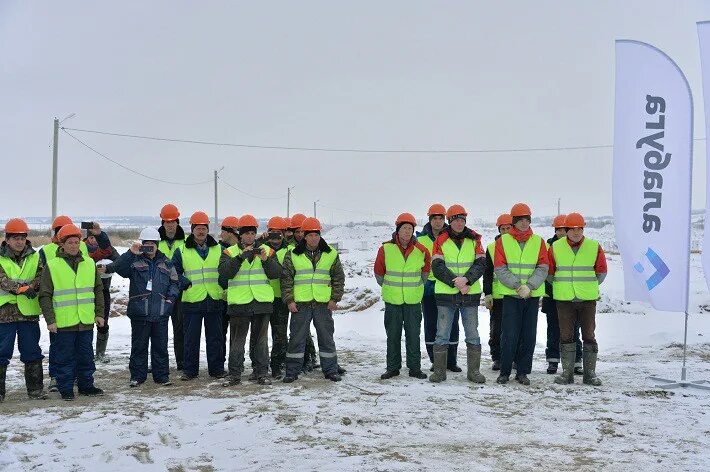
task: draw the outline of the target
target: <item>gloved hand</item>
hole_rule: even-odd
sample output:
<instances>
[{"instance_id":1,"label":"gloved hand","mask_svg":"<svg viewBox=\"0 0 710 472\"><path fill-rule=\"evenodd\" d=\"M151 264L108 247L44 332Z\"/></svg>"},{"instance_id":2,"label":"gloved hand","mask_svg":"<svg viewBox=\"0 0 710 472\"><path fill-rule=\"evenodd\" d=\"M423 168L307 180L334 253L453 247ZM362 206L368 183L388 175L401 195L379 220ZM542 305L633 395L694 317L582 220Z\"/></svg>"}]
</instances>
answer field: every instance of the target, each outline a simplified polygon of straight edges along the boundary
<instances>
[{"instance_id":1,"label":"gloved hand","mask_svg":"<svg viewBox=\"0 0 710 472\"><path fill-rule=\"evenodd\" d=\"M527 284L524 284L517 288L516 292L521 298L526 299L530 297L531 290Z\"/></svg>"},{"instance_id":2,"label":"gloved hand","mask_svg":"<svg viewBox=\"0 0 710 472\"><path fill-rule=\"evenodd\" d=\"M20 295L24 295L28 298L32 299L37 297L37 293L36 291L32 286L28 285L21 285L17 290L17 294Z\"/></svg>"},{"instance_id":3,"label":"gloved hand","mask_svg":"<svg viewBox=\"0 0 710 472\"><path fill-rule=\"evenodd\" d=\"M492 295L488 294L490 295L486 295L484 299L484 304L487 310L488 308L489 312L492 308L493 306L493 300Z\"/></svg>"}]
</instances>

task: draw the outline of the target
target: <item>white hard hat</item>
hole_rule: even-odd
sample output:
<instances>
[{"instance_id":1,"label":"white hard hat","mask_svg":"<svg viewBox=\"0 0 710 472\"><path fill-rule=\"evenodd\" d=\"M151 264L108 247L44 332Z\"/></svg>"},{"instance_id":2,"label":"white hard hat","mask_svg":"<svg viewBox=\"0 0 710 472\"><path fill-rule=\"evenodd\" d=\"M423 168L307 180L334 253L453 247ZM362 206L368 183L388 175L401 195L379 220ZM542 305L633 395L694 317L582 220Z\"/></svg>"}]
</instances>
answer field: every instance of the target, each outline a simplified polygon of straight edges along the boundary
<instances>
[{"instance_id":1,"label":"white hard hat","mask_svg":"<svg viewBox=\"0 0 710 472\"><path fill-rule=\"evenodd\" d=\"M160 234L158 230L152 227L145 227L141 232L139 236L139 240L143 241L155 241L157 242L161 240Z\"/></svg>"},{"instance_id":2,"label":"white hard hat","mask_svg":"<svg viewBox=\"0 0 710 472\"><path fill-rule=\"evenodd\" d=\"M96 262L96 265L101 265L105 266L112 263L113 261L109 259L103 259ZM104 274L100 274L100 278L104 279L111 278L113 274L111 273L102 273Z\"/></svg>"}]
</instances>

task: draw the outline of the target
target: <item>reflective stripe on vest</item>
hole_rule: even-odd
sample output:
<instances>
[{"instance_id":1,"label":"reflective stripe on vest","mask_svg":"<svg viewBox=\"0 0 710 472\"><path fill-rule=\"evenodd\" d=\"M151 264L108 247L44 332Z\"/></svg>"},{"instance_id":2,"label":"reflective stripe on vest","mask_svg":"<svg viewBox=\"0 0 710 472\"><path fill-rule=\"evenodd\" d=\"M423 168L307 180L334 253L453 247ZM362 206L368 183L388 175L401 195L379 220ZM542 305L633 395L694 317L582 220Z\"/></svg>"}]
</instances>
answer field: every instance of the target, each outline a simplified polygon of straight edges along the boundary
<instances>
[{"instance_id":1,"label":"reflective stripe on vest","mask_svg":"<svg viewBox=\"0 0 710 472\"><path fill-rule=\"evenodd\" d=\"M596 262L599 246L597 241L585 238L575 255L566 237L553 243L552 248L556 266L553 281L553 299L562 301L581 300L586 301L597 300L599 296L599 284L594 267Z\"/></svg>"},{"instance_id":2,"label":"reflective stripe on vest","mask_svg":"<svg viewBox=\"0 0 710 472\"><path fill-rule=\"evenodd\" d=\"M434 240L428 235L425 234L418 237L417 241L428 249L430 256L433 254L433 246ZM431 270L428 276L428 280L435 281L436 279L433 273L433 270Z\"/></svg>"},{"instance_id":3,"label":"reflective stripe on vest","mask_svg":"<svg viewBox=\"0 0 710 472\"><path fill-rule=\"evenodd\" d=\"M202 259L196 249L183 247L179 249L182 258L184 274L191 282L192 286L183 292L182 297L182 301L189 303L196 303L205 300L208 295L214 300L221 300L223 296L223 291L218 282L218 269L221 252L219 244L209 248L208 254L206 259Z\"/></svg>"},{"instance_id":4,"label":"reflective stripe on vest","mask_svg":"<svg viewBox=\"0 0 710 472\"><path fill-rule=\"evenodd\" d=\"M503 249L507 262L507 267L513 274L518 276L523 284L527 282L528 278L532 275L536 267L542 245L542 240L540 236L533 234L525 243L522 250L519 243L515 238L509 234L501 235ZM531 292L531 297L539 297L543 295L545 290L544 282L540 286ZM517 295L516 291L501 284L502 295Z\"/></svg>"},{"instance_id":5,"label":"reflective stripe on vest","mask_svg":"<svg viewBox=\"0 0 710 472\"><path fill-rule=\"evenodd\" d=\"M34 253L24 258L20 267L12 258L0 257L0 264L8 278L18 283L23 285L32 283L36 276L39 260L39 252ZM17 295L0 289L0 306L4 305L8 303L17 305L21 314L25 316L38 316L41 312L38 298L30 299L23 295Z\"/></svg>"},{"instance_id":6,"label":"reflective stripe on vest","mask_svg":"<svg viewBox=\"0 0 710 472\"><path fill-rule=\"evenodd\" d=\"M246 259L242 262L239 270L235 276L229 280L227 292L227 302L231 305L245 305L255 300L259 302L273 302L274 298L274 293L264 271L261 259L255 255L251 263ZM233 245L227 251L231 257L236 257L242 252L238 245ZM268 250L270 250L267 246L263 246Z\"/></svg>"},{"instance_id":7,"label":"reflective stripe on vest","mask_svg":"<svg viewBox=\"0 0 710 472\"><path fill-rule=\"evenodd\" d=\"M493 270L492 295L491 293L493 299L502 299L503 295L501 290L503 285L499 280L497 276ZM496 241L488 245L487 250L492 262L495 260L495 251Z\"/></svg>"},{"instance_id":8,"label":"reflective stripe on vest","mask_svg":"<svg viewBox=\"0 0 710 472\"><path fill-rule=\"evenodd\" d=\"M269 282L272 288L275 298L281 298L282 295L280 277L275 279L269 279ZM287 246L286 248L279 249L276 253L277 259L279 264L283 265L283 263L285 256L289 250Z\"/></svg>"},{"instance_id":9,"label":"reflective stripe on vest","mask_svg":"<svg viewBox=\"0 0 710 472\"><path fill-rule=\"evenodd\" d=\"M46 263L53 259L57 258L57 251L59 247L57 243L50 243L43 246L41 249L44 254ZM80 252L85 256L89 257L88 248L85 242L81 240L80 245Z\"/></svg>"},{"instance_id":10,"label":"reflective stripe on vest","mask_svg":"<svg viewBox=\"0 0 710 472\"><path fill-rule=\"evenodd\" d=\"M171 246L168 243L168 241L164 240L159 241L158 246L158 250L164 254L165 254L167 258L172 260L172 258L177 249L184 248L185 241L182 239L180 240L174 240Z\"/></svg>"},{"instance_id":11,"label":"reflective stripe on vest","mask_svg":"<svg viewBox=\"0 0 710 472\"><path fill-rule=\"evenodd\" d=\"M297 302L308 302L315 301L325 303L330 301L332 293L330 271L338 255L336 250L332 247L329 253L322 252L314 270L312 261L304 254L297 255L292 252L291 255L293 265L295 270L294 281L294 300Z\"/></svg>"},{"instance_id":12,"label":"reflective stripe on vest","mask_svg":"<svg viewBox=\"0 0 710 472\"><path fill-rule=\"evenodd\" d=\"M451 239L447 239L442 246L442 250L446 267L450 270L457 276L463 276L473 264L476 258L476 241L466 237L463 241L460 249ZM461 292L455 287L451 287L437 279L435 286L435 294L457 294ZM473 283L467 295L481 294L481 289L480 278Z\"/></svg>"},{"instance_id":13,"label":"reflective stripe on vest","mask_svg":"<svg viewBox=\"0 0 710 472\"><path fill-rule=\"evenodd\" d=\"M424 286L421 277L425 261L425 254L416 245L406 259L405 259L398 245L394 243L389 242L383 244L386 270L382 287L382 298L387 303L396 305L409 304L417 304L421 302L424 291Z\"/></svg>"},{"instance_id":14,"label":"reflective stripe on vest","mask_svg":"<svg viewBox=\"0 0 710 472\"><path fill-rule=\"evenodd\" d=\"M47 270L49 270L54 288L52 299L56 322L58 328L72 327L79 324L90 325L94 323L95 316L94 293L94 286L96 275L95 262L86 256L79 263L75 273L64 258L56 257L47 263Z\"/></svg>"}]
</instances>

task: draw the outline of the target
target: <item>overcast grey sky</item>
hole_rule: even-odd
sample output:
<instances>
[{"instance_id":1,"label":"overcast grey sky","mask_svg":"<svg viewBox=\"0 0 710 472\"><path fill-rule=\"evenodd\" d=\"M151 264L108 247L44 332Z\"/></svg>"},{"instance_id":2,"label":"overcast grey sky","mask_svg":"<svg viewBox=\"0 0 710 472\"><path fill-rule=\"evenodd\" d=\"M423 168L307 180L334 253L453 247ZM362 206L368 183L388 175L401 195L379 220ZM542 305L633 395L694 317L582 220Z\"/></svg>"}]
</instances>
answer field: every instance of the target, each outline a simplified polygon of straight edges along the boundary
<instances>
[{"instance_id":1,"label":"overcast grey sky","mask_svg":"<svg viewBox=\"0 0 710 472\"><path fill-rule=\"evenodd\" d=\"M0 2L0 104L0 150L3 162L3 197L0 201L0 216L49 215L51 208L51 158L52 118L77 113L65 126L139 134L237 143L350 148L462 149L514 148L611 144L613 135L614 39L628 38L648 42L667 52L682 67L694 91L696 138L705 136L696 22L710 19L710 1L509 1L483 2L385 1L223 2L151 1L97 2L4 0ZM295 186L292 211L312 212L312 201L321 199L320 216L338 221L388 217L407 210L422 218L430 202L463 203L471 215L492 218L518 201L527 201L537 215L554 215L557 196L562 198L562 209L598 215L611 213L611 149L507 154L435 155L325 153L227 148L136 140L76 133L77 137L124 165L167 180L189 182L211 179L213 169L223 166L223 180L254 195L285 197L287 186ZM110 164L60 132L59 211L66 214L152 215L166 202L175 202L185 215L201 208L213 214L213 185L179 186L153 182ZM286 199L268 200L248 197L222 185L220 189L220 214L285 215ZM696 140L694 208L704 206L705 142ZM333 207L363 212L349 214Z\"/></svg>"}]
</instances>

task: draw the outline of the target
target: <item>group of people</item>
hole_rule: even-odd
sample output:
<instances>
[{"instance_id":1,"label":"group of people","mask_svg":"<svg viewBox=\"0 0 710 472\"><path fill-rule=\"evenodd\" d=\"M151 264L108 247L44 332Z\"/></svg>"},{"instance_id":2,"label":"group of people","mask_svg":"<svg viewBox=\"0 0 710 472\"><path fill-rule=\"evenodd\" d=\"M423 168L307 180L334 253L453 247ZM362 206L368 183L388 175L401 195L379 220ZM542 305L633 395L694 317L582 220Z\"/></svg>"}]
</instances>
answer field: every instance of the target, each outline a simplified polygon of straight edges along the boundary
<instances>
[{"instance_id":1,"label":"group of people","mask_svg":"<svg viewBox=\"0 0 710 472\"><path fill-rule=\"evenodd\" d=\"M172 320L174 357L183 382L198 378L202 326L205 330L208 373L227 387L240 384L244 370L247 334L252 371L249 380L268 385L273 377L289 384L319 365L326 380L340 381L345 371L338 363L334 337L333 312L344 293L345 276L337 250L323 239L319 220L300 214L269 219L265 233L258 234L259 223L253 215L228 216L222 221L219 242L209 234L210 218L201 210L190 215L188 236L180 224L180 211L169 203L160 210L161 227L142 229L138 241L120 256L96 222L81 223L86 235L65 215L52 221L53 241L36 251L28 239L29 226L18 217L8 220L0 252L0 401L4 400L6 371L17 339L29 398L48 398L44 389L39 317L44 316L50 335L49 361L50 391L58 391L63 399L73 401L75 384L80 395L104 395L94 384L95 361L106 361L112 273L129 279L129 295L126 313L131 322L130 387L139 387L150 374L158 385L169 385L168 320ZM585 219L579 214L560 215L554 220L555 236L546 242L530 228L532 214L527 204L519 203L496 220L499 234L485 249L480 235L466 226L467 212L461 205L432 205L428 212L429 221L415 238L416 218L407 212L396 218L394 235L380 247L373 268L385 305L384 322L387 335L387 367L382 380L400 375L402 329L406 339L406 365L412 378L427 379L421 368L420 334L423 315L426 350L432 364L430 382L446 381L447 371L462 372L457 363L459 318L463 325L467 356L467 379L481 384L487 380L481 372L481 342L478 332L478 312L482 297L490 315L490 346L494 370L500 370L497 383L507 383L514 368L516 381L529 386L540 298L548 320L548 373L555 373L561 359L562 372L554 381L561 384L572 383L581 350L583 383L601 385L595 371L598 350L594 332L599 285L606 275L606 258L599 243L584 236ZM317 333L318 357L311 335L311 322ZM581 327L582 349L574 338ZM93 326L97 326L96 353L93 344ZM271 327L272 350L267 339Z\"/></svg>"},{"instance_id":2,"label":"group of people","mask_svg":"<svg viewBox=\"0 0 710 472\"><path fill-rule=\"evenodd\" d=\"M25 221L14 217L5 224L5 239L0 247L0 401L4 400L6 372L16 339L25 371L27 390L30 398L48 398L44 388L39 322L40 315L44 316L50 335L49 359L50 391L57 390L64 400L74 400L76 383L79 395L103 395L103 391L94 385L95 360L106 361L111 275L116 274L129 279L129 295L126 313L131 322L130 387L137 387L146 381L149 371L157 385L170 385L168 354L168 319L172 319L175 360L183 381L191 381L199 376L200 343L204 324L209 376L222 379L225 387L241 384L248 332L252 372L250 380L269 385L271 377L289 383L320 365L324 378L338 382L346 371L338 364L332 314L344 293L345 276L337 251L321 237L321 223L300 213L290 218L271 217L265 233L257 234L259 224L254 216L228 217L221 222L220 242L209 235L209 215L198 211L191 215L189 236L181 227L177 207L169 203L160 210L161 228L143 228L137 241L120 257L96 222L82 223L87 235L65 215L53 220L53 241L36 252L28 238L29 228ZM318 361L310 331L311 321L316 328L318 346ZM93 349L93 325L97 326L96 354ZM268 346L268 326L273 338L271 353Z\"/></svg>"},{"instance_id":3,"label":"group of people","mask_svg":"<svg viewBox=\"0 0 710 472\"><path fill-rule=\"evenodd\" d=\"M467 356L467 379L475 383L483 383L487 380L481 372L481 341L478 331L478 312L482 297L490 315L490 347L493 371L500 371L496 381L501 385L509 382L513 369L518 383L529 386L535 345L540 299L548 320L547 373L556 374L561 360L563 372L554 379L557 384L573 384L575 372L583 375L583 383L598 386L601 382L596 373L598 347L595 336L595 319L599 288L607 273L605 253L598 242L584 236L585 219L578 213L557 216L552 223L556 234L546 242L531 229L532 212L526 203L516 203L509 212L497 217L498 236L484 248L481 235L466 226L467 213L463 206L456 204L446 208L437 202L428 209L429 221L415 238L416 219L410 212L399 215L392 238L380 247L374 265L375 278L381 287L385 309L384 322L387 335L387 368L380 378L387 379L400 375L402 329L406 339L406 364L411 377L423 379L427 377L421 370L420 334L423 315L426 348L432 367L431 382L446 381L447 371L462 372L456 361L459 317L463 326ZM580 327L582 343L578 341Z\"/></svg>"}]
</instances>

